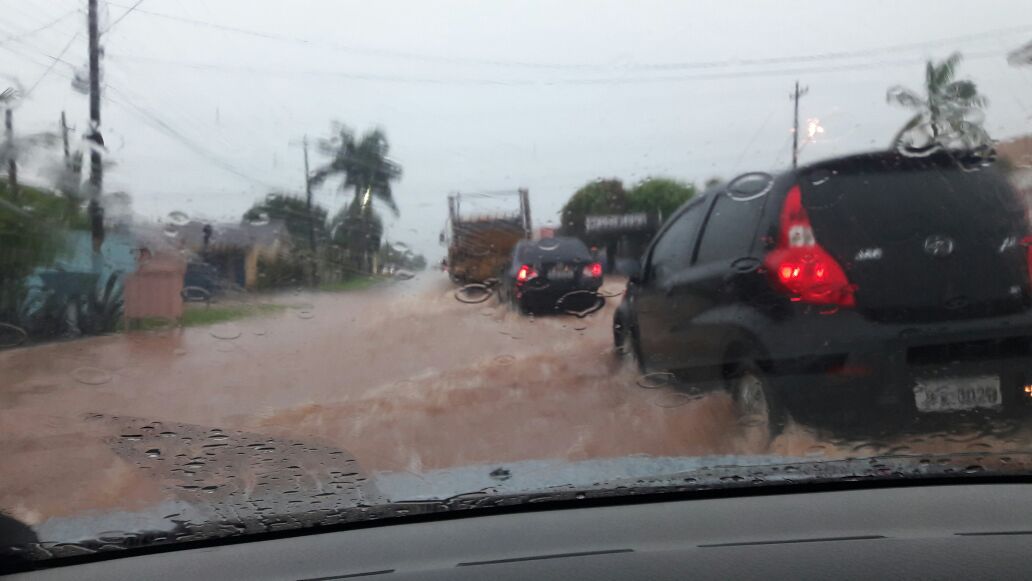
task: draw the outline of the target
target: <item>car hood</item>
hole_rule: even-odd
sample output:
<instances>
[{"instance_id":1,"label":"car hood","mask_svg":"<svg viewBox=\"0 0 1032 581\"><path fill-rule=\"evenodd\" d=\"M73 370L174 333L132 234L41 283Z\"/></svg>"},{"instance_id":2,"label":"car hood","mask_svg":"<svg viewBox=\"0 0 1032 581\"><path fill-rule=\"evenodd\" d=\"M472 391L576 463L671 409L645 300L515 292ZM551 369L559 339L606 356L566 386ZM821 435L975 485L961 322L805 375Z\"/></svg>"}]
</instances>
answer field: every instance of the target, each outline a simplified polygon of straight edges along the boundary
<instances>
[{"instance_id":1,"label":"car hood","mask_svg":"<svg viewBox=\"0 0 1032 581\"><path fill-rule=\"evenodd\" d=\"M1024 476L1032 473L1032 453L994 454L979 452L945 455L900 455L830 460L807 457L759 456L653 457L640 455L579 461L543 460L474 465L419 472L366 472L349 452L313 443L272 438L264 435L181 424L167 425L130 418L97 418L118 425L120 434L109 442L116 454L150 474L167 493L166 500L142 509L83 514L46 520L31 527L0 526L0 556L57 565L66 557L95 556L117 551L267 537L314 527L318 530L396 523L447 514L489 514L500 510L564 508L637 498L680 499L712 494L745 494L757 491L790 492L797 486L853 487Z\"/></svg>"}]
</instances>

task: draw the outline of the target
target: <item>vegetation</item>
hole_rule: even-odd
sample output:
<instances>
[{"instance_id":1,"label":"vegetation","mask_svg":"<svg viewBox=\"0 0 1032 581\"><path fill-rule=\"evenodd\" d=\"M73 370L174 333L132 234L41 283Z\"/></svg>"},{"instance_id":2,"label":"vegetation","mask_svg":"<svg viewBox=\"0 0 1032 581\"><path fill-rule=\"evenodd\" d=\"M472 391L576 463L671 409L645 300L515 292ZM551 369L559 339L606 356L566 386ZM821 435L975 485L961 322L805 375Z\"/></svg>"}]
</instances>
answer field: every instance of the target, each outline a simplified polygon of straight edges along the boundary
<instances>
[{"instance_id":1,"label":"vegetation","mask_svg":"<svg viewBox=\"0 0 1032 581\"><path fill-rule=\"evenodd\" d=\"M372 276L357 276L337 282L329 283L324 283L319 286L319 290L330 292L337 292L363 290L382 282L382 279Z\"/></svg>"},{"instance_id":2,"label":"vegetation","mask_svg":"<svg viewBox=\"0 0 1032 581\"><path fill-rule=\"evenodd\" d=\"M33 335L47 335L55 333L56 321L63 321L68 310L65 305L53 304L60 297L46 296L27 287L28 277L39 268L50 265L66 251L64 231L86 228L86 219L77 204L69 204L66 198L38 188L22 185L15 194L6 182L0 182L0 321L25 329ZM105 289L94 289L92 300ZM76 310L82 305L72 305Z\"/></svg>"},{"instance_id":3,"label":"vegetation","mask_svg":"<svg viewBox=\"0 0 1032 581\"><path fill-rule=\"evenodd\" d=\"M925 64L924 95L901 86L894 86L887 91L887 101L915 111L913 115L893 138L892 147L903 145L914 146L937 145L975 148L988 145L991 141L981 122L982 111L988 105L988 100L978 93L977 85L971 80L956 80L957 68L962 58L961 53L954 53L939 63L929 61Z\"/></svg>"},{"instance_id":4,"label":"vegetation","mask_svg":"<svg viewBox=\"0 0 1032 581\"><path fill-rule=\"evenodd\" d=\"M310 245L310 227L315 235L317 245L327 238L326 226L327 210L317 204L313 204L310 213L305 199L283 193L271 193L264 200L251 207L243 216L245 222L255 224L270 220L279 220L285 223L289 235L293 246L299 249L308 249Z\"/></svg>"},{"instance_id":5,"label":"vegetation","mask_svg":"<svg viewBox=\"0 0 1032 581\"><path fill-rule=\"evenodd\" d=\"M658 213L661 219L665 219L696 194L695 186L668 178L648 178L635 186L628 194L627 211L632 212L639 212Z\"/></svg>"},{"instance_id":6,"label":"vegetation","mask_svg":"<svg viewBox=\"0 0 1032 581\"><path fill-rule=\"evenodd\" d=\"M383 130L378 128L365 133L359 138L347 127L340 125L335 128L336 134L322 141L320 147L332 160L317 169L309 178L311 186L317 186L334 177L342 177L340 190L354 189L352 199L335 217L335 241L347 251L355 268L365 272L372 272L372 256L380 246L382 235L382 223L373 208L373 201L377 200L385 205L397 216L399 211L393 196L391 184L402 177L402 167L389 158L389 143Z\"/></svg>"},{"instance_id":7,"label":"vegetation","mask_svg":"<svg viewBox=\"0 0 1032 581\"><path fill-rule=\"evenodd\" d=\"M584 218L589 215L645 212L665 218L696 194L696 187L671 178L656 177L643 180L628 191L619 179L605 179L593 181L579 189L562 208L562 230L563 235L584 236Z\"/></svg>"}]
</instances>

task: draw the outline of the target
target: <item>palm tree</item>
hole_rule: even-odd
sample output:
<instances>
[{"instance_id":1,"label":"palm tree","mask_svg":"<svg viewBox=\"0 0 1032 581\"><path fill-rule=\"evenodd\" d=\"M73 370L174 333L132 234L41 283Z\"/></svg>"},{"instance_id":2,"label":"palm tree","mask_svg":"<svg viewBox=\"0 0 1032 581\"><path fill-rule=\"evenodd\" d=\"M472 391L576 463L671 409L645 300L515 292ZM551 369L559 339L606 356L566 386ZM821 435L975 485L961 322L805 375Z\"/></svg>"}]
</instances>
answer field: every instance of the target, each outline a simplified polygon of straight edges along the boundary
<instances>
[{"instance_id":1,"label":"palm tree","mask_svg":"<svg viewBox=\"0 0 1032 581\"><path fill-rule=\"evenodd\" d=\"M378 128L369 131L356 141L354 132L344 126L338 126L336 135L321 142L320 149L332 158L329 163L315 170L309 179L313 186L320 185L332 176L343 175L341 189L354 188L353 197L345 212L349 219L342 221L347 229L346 237L348 249L357 267L367 271L372 271L371 259L380 243L369 235L377 230L378 219L371 203L375 199L385 204L396 215L400 215L390 184L402 177L402 167L388 157L389 143L383 130Z\"/></svg>"},{"instance_id":2,"label":"palm tree","mask_svg":"<svg viewBox=\"0 0 1032 581\"><path fill-rule=\"evenodd\" d=\"M893 147L901 145L908 136L913 141L913 131L918 130L927 131L932 143L940 145L958 145L970 148L987 145L990 138L981 123L981 112L988 104L987 99L979 94L975 82L968 80L955 80L957 68L962 58L961 53L954 53L940 63L926 62L924 95L898 85L888 89L887 101L918 111L893 138Z\"/></svg>"}]
</instances>

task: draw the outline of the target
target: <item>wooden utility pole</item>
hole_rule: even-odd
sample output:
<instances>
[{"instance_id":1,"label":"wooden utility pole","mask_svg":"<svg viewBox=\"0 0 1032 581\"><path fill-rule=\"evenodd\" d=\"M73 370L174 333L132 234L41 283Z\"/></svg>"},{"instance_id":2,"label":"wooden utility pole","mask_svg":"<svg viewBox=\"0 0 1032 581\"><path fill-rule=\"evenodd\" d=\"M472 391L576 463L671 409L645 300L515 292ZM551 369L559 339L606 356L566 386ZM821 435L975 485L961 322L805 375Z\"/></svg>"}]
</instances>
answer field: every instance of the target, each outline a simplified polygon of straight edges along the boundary
<instances>
[{"instance_id":1,"label":"wooden utility pole","mask_svg":"<svg viewBox=\"0 0 1032 581\"><path fill-rule=\"evenodd\" d=\"M103 171L101 153L104 143L100 130L101 119L100 104L100 56L97 0L88 0L89 62L89 93L90 127L87 137L93 144L90 155L90 199L88 207L88 215L91 227L91 235L94 254L99 253L104 239L104 213L100 203L103 186Z\"/></svg>"},{"instance_id":2,"label":"wooden utility pole","mask_svg":"<svg viewBox=\"0 0 1032 581\"><path fill-rule=\"evenodd\" d=\"M316 249L316 240L314 224L313 205L313 196L311 186L311 178L309 166L308 146L307 135L305 135L302 142L303 148L305 179L306 203L306 208L308 215L309 234L310 248L314 256Z\"/></svg>"},{"instance_id":3,"label":"wooden utility pole","mask_svg":"<svg viewBox=\"0 0 1032 581\"><path fill-rule=\"evenodd\" d=\"M5 134L10 157L8 161L8 187L11 194L11 198L17 200L19 192L17 177L17 164L15 158L13 124L13 110L8 106L5 111Z\"/></svg>"},{"instance_id":4,"label":"wooden utility pole","mask_svg":"<svg viewBox=\"0 0 1032 581\"><path fill-rule=\"evenodd\" d=\"M69 134L69 129L67 123L65 111L62 111L60 122L63 146L63 153L66 167L70 169L71 167L70 150L68 132Z\"/></svg>"},{"instance_id":5,"label":"wooden utility pole","mask_svg":"<svg viewBox=\"0 0 1032 581\"><path fill-rule=\"evenodd\" d=\"M311 177L309 165L308 146L307 135L304 135L302 143L303 149L305 180L306 202L306 207L308 222L308 229L310 248L312 254L311 259L311 273L313 285L318 283L319 277L317 265L318 263L316 238L315 229L315 217L313 213L313 196L311 186Z\"/></svg>"},{"instance_id":6,"label":"wooden utility pole","mask_svg":"<svg viewBox=\"0 0 1032 581\"><path fill-rule=\"evenodd\" d=\"M798 146L799 120L799 102L800 98L808 93L808 87L801 88L796 80L794 92L790 97L794 102L793 140L792 149L792 167L795 168L797 167L799 147Z\"/></svg>"}]
</instances>

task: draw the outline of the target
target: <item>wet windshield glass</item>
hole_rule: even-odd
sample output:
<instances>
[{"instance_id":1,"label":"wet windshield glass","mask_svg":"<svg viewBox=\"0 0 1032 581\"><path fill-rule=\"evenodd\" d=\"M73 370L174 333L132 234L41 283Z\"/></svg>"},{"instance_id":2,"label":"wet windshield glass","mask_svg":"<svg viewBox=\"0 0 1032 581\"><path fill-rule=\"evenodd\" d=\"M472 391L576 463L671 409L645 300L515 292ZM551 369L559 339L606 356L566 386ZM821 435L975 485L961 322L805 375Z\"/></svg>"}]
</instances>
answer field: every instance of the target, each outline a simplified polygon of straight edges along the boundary
<instances>
[{"instance_id":1,"label":"wet windshield glass","mask_svg":"<svg viewBox=\"0 0 1032 581\"><path fill-rule=\"evenodd\" d=\"M866 2L739 3L704 8L683 2L440 2L0 0L0 470L0 558L42 561L142 546L378 519L387 525L419 512L694 488L774 486L848 476L965 478L1026 472L1032 437L1032 11L1024 2L907 4L885 11Z\"/></svg>"}]
</instances>

